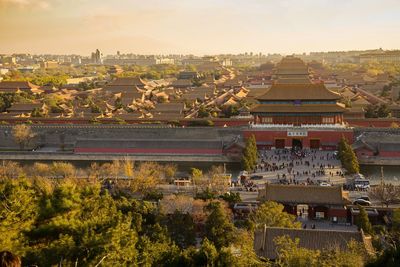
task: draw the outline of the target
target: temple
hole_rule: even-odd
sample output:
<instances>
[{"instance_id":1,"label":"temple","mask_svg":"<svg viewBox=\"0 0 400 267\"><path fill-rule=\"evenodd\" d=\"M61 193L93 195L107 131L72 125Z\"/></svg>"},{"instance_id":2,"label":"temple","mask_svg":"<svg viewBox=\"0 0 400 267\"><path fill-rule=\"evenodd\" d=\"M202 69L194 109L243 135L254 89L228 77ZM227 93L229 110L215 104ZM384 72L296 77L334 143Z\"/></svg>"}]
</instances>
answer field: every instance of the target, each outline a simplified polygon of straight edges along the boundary
<instances>
[{"instance_id":1,"label":"temple","mask_svg":"<svg viewBox=\"0 0 400 267\"><path fill-rule=\"evenodd\" d=\"M304 62L297 58L291 57L285 57L277 66L275 77L275 82L266 93L257 98L259 104L252 109L251 113L254 117L254 124L278 124L299 126L303 125L318 124L343 124L343 114L346 110L344 106L338 103L340 95L328 90L325 85L320 83L316 84L312 83L309 78L309 72Z\"/></svg>"},{"instance_id":2,"label":"temple","mask_svg":"<svg viewBox=\"0 0 400 267\"><path fill-rule=\"evenodd\" d=\"M277 65L274 71L274 81L271 87L263 94L257 97L258 104L253 107L250 111L253 117L253 123L250 130L247 134L255 134L259 148L287 148L294 147L318 149L336 149L339 140L342 136L346 136L351 142L352 137L343 119L343 115L346 110L345 106L339 103L340 95L327 89L323 83L312 81L312 76L306 64L301 59L291 56L283 58Z\"/></svg>"},{"instance_id":3,"label":"temple","mask_svg":"<svg viewBox=\"0 0 400 267\"><path fill-rule=\"evenodd\" d=\"M257 98L259 104L250 111L254 118L254 124L286 124L298 126L305 124L343 124L343 114L346 110L345 107L338 103L339 95L330 91L322 84L285 84L277 83L272 85L270 89L263 95Z\"/></svg>"}]
</instances>

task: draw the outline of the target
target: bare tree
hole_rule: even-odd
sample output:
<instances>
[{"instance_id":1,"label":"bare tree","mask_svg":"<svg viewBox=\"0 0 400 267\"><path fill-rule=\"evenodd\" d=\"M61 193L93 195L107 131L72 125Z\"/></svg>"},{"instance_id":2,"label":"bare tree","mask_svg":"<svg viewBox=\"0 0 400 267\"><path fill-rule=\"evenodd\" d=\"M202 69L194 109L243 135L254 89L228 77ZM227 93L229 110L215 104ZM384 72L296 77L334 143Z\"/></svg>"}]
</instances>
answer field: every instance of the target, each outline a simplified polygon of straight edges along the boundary
<instances>
[{"instance_id":1,"label":"bare tree","mask_svg":"<svg viewBox=\"0 0 400 267\"><path fill-rule=\"evenodd\" d=\"M16 178L23 175L24 173L24 172L20 165L16 162L3 160L0 164L0 178Z\"/></svg>"},{"instance_id":2,"label":"bare tree","mask_svg":"<svg viewBox=\"0 0 400 267\"><path fill-rule=\"evenodd\" d=\"M396 203L400 201L400 186L396 186L390 183L386 183L382 182L377 186L371 188L369 194L370 197L379 201L382 205L386 205L387 208L390 204L392 204Z\"/></svg>"},{"instance_id":3,"label":"bare tree","mask_svg":"<svg viewBox=\"0 0 400 267\"><path fill-rule=\"evenodd\" d=\"M25 124L18 124L13 127L12 132L14 140L17 144L19 144L21 150L23 150L24 149L26 145L28 145L35 136L35 135L32 131L31 127Z\"/></svg>"},{"instance_id":4,"label":"bare tree","mask_svg":"<svg viewBox=\"0 0 400 267\"><path fill-rule=\"evenodd\" d=\"M211 190L216 192L220 194L220 193L224 193L228 190L230 182L229 178L225 173L224 168L221 166L213 166L210 170L207 175L209 180L209 186Z\"/></svg>"},{"instance_id":5,"label":"bare tree","mask_svg":"<svg viewBox=\"0 0 400 267\"><path fill-rule=\"evenodd\" d=\"M175 212L176 211L178 211L185 214L191 214L193 209L193 203L194 199L191 197L183 195L168 195L163 198L160 202L161 211L165 214L171 214Z\"/></svg>"}]
</instances>

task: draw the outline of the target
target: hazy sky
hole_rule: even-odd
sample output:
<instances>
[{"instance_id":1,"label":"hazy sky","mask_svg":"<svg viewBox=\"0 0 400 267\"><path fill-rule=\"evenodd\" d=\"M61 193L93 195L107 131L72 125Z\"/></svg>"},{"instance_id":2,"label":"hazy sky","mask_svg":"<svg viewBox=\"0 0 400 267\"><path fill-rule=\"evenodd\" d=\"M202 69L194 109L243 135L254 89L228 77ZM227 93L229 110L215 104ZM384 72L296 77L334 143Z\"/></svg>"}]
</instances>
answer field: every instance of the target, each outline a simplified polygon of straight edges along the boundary
<instances>
[{"instance_id":1,"label":"hazy sky","mask_svg":"<svg viewBox=\"0 0 400 267\"><path fill-rule=\"evenodd\" d=\"M161 53L191 53L200 55L205 54L255 52L271 53L275 52L286 53L379 48L400 49L400 0L169 0L0 0L0 53L28 52L32 53L75 54L87 55L98 47L104 54L115 54L117 50L126 53L156 54Z\"/></svg>"}]
</instances>

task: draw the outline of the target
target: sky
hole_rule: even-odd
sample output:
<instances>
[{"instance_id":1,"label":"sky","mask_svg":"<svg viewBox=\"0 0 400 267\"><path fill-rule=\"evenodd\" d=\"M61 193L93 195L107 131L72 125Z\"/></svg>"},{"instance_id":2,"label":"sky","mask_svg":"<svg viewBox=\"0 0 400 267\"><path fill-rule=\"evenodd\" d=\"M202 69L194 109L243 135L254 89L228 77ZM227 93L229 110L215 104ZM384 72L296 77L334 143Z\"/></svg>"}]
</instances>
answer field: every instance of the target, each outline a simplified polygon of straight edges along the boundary
<instances>
[{"instance_id":1,"label":"sky","mask_svg":"<svg viewBox=\"0 0 400 267\"><path fill-rule=\"evenodd\" d=\"M400 49L400 0L168 0L0 0L0 53L67 54L75 54L88 55L97 48L104 54L128 53L145 54L192 54L199 55L229 53L235 54L247 52L262 53L279 53L288 54L315 51L333 51L375 49Z\"/></svg>"}]
</instances>

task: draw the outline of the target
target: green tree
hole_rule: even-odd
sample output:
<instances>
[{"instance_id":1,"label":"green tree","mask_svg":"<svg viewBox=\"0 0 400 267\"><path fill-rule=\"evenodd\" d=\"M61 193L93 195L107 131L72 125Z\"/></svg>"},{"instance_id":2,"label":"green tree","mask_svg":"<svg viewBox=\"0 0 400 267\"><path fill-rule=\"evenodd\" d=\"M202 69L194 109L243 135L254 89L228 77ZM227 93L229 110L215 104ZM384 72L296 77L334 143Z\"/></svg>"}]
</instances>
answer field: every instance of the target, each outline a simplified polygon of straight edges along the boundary
<instances>
[{"instance_id":1,"label":"green tree","mask_svg":"<svg viewBox=\"0 0 400 267\"><path fill-rule=\"evenodd\" d=\"M55 188L53 193L42 195L40 202L40 213L35 223L36 227L26 234L30 241L31 249L27 251L25 261L30 264L37 264L41 266L49 266L62 263L68 265L75 263L86 266L93 266L100 263L107 265L130 265L135 264L137 256L135 247L138 239L137 233L132 225L134 221L130 214L124 214L117 209L116 202L107 194L101 194L100 186L78 186L74 183L67 180Z\"/></svg>"},{"instance_id":2,"label":"green tree","mask_svg":"<svg viewBox=\"0 0 400 267\"><path fill-rule=\"evenodd\" d=\"M198 118L206 118L210 116L210 114L205 107L206 106L200 106L199 110L198 111Z\"/></svg>"},{"instance_id":3,"label":"green tree","mask_svg":"<svg viewBox=\"0 0 400 267\"><path fill-rule=\"evenodd\" d=\"M274 239L276 245L277 257L276 261L278 266L296 267L317 266L317 262L319 255L319 251L313 251L303 248L299 247L299 239L292 240L287 236L281 236Z\"/></svg>"},{"instance_id":4,"label":"green tree","mask_svg":"<svg viewBox=\"0 0 400 267\"><path fill-rule=\"evenodd\" d=\"M235 241L235 228L224 211L219 202L213 202L208 206L212 213L209 214L205 224L205 232L206 236L210 241L214 243L215 247L218 249L229 246L231 244Z\"/></svg>"},{"instance_id":5,"label":"green tree","mask_svg":"<svg viewBox=\"0 0 400 267\"><path fill-rule=\"evenodd\" d=\"M339 148L338 155L344 168L346 169L349 174L352 174L359 173L359 165L357 157L354 151L347 141L343 136L340 141L338 146Z\"/></svg>"},{"instance_id":6,"label":"green tree","mask_svg":"<svg viewBox=\"0 0 400 267\"><path fill-rule=\"evenodd\" d=\"M265 227L263 226L272 227L297 228L301 228L301 224L295 220L295 216L288 213L284 211L284 206L275 202L267 201L261 205L256 211L250 214L249 219L252 229L259 229Z\"/></svg>"},{"instance_id":7,"label":"green tree","mask_svg":"<svg viewBox=\"0 0 400 267\"><path fill-rule=\"evenodd\" d=\"M239 115L238 107L237 106L227 105L229 106L224 106L222 110L223 113L226 118L230 118L230 117Z\"/></svg>"},{"instance_id":8,"label":"green tree","mask_svg":"<svg viewBox=\"0 0 400 267\"><path fill-rule=\"evenodd\" d=\"M383 267L381 266L390 267L395 267L400 266L400 246L396 246L398 247L390 247L387 249L382 252L384 253L379 254L377 258L371 261L364 266L369 267Z\"/></svg>"},{"instance_id":9,"label":"green tree","mask_svg":"<svg viewBox=\"0 0 400 267\"><path fill-rule=\"evenodd\" d=\"M21 255L25 252L28 241L22 232L29 231L35 227L34 223L38 214L38 203L39 199L33 187L32 183L25 179L5 179L0 181L0 201L2 204L0 208L0 250L8 250Z\"/></svg>"},{"instance_id":10,"label":"green tree","mask_svg":"<svg viewBox=\"0 0 400 267\"><path fill-rule=\"evenodd\" d=\"M195 225L192 217L188 214L181 213L181 212L177 210L172 214L168 215L166 225L167 223L168 232L171 238L178 246L182 248L186 248L190 246L195 244Z\"/></svg>"},{"instance_id":11,"label":"green tree","mask_svg":"<svg viewBox=\"0 0 400 267\"><path fill-rule=\"evenodd\" d=\"M359 214L356 220L356 224L358 227L358 228L363 230L365 234L373 235L373 229L368 217L368 215L364 207L359 205L358 204Z\"/></svg>"},{"instance_id":12,"label":"green tree","mask_svg":"<svg viewBox=\"0 0 400 267\"><path fill-rule=\"evenodd\" d=\"M39 109L41 108L36 108L34 109L33 109L31 113L31 117L43 117L44 115L44 113Z\"/></svg>"},{"instance_id":13,"label":"green tree","mask_svg":"<svg viewBox=\"0 0 400 267\"><path fill-rule=\"evenodd\" d=\"M377 116L380 118L385 118L389 116L390 114L390 110L387 104L380 104L377 110Z\"/></svg>"},{"instance_id":14,"label":"green tree","mask_svg":"<svg viewBox=\"0 0 400 267\"><path fill-rule=\"evenodd\" d=\"M368 118L378 118L377 109L379 108L375 105L368 105L365 109L365 117Z\"/></svg>"},{"instance_id":15,"label":"green tree","mask_svg":"<svg viewBox=\"0 0 400 267\"><path fill-rule=\"evenodd\" d=\"M256 140L254 135L251 135L250 137L246 139L245 147L243 151L242 160L241 159L242 168L247 171L252 171L256 166L258 159L258 154L257 149Z\"/></svg>"},{"instance_id":16,"label":"green tree","mask_svg":"<svg viewBox=\"0 0 400 267\"><path fill-rule=\"evenodd\" d=\"M347 250L341 250L338 248L334 247L330 249L312 250L300 247L299 244L300 240L298 239L293 240L287 236L281 236L274 239L276 246L277 255L276 264L277 266L298 267L310 267L331 266L354 267L363 267L366 261L366 252L362 245L355 242L349 242Z\"/></svg>"},{"instance_id":17,"label":"green tree","mask_svg":"<svg viewBox=\"0 0 400 267\"><path fill-rule=\"evenodd\" d=\"M216 248L212 242L211 242L206 238L202 241L202 245L198 253L197 254L195 261L196 266L208 266L206 267L216 266L216 262L218 257L218 253Z\"/></svg>"}]
</instances>

